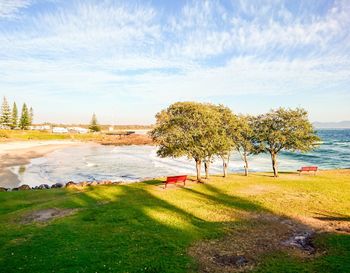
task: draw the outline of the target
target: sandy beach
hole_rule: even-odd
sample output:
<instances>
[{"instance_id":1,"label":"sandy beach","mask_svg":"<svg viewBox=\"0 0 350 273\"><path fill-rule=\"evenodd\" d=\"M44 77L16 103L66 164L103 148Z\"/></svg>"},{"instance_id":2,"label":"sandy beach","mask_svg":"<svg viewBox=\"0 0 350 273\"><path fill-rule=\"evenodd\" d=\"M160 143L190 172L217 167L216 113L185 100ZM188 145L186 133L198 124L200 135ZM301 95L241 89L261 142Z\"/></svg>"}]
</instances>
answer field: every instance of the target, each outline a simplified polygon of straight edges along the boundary
<instances>
[{"instance_id":1,"label":"sandy beach","mask_svg":"<svg viewBox=\"0 0 350 273\"><path fill-rule=\"evenodd\" d=\"M82 142L72 141L21 141L19 142L15 141L13 142L0 143L0 187L10 187L10 188L18 186L19 181L16 175L9 170L8 168L12 166L25 165L29 163L31 159L35 158L42 157L51 152L71 146L82 145Z\"/></svg>"}]
</instances>

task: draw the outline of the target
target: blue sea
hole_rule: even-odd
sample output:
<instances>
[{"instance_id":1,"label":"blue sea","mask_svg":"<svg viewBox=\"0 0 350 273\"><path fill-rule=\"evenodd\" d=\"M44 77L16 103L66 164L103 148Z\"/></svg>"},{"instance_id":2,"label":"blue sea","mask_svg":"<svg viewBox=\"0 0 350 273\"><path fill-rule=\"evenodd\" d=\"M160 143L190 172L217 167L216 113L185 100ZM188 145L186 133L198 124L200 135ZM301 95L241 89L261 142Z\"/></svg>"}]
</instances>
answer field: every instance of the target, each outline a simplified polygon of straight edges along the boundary
<instances>
[{"instance_id":1,"label":"blue sea","mask_svg":"<svg viewBox=\"0 0 350 273\"><path fill-rule=\"evenodd\" d=\"M160 158L156 156L157 147L151 146L105 146L94 144L85 144L58 150L41 158L34 159L27 166L14 166L9 169L19 177L19 184L27 184L34 186L44 183L51 184L58 182L65 183L72 180L77 182L84 181L108 180L115 181L139 181L143 179L169 175L186 174L195 174L195 166L193 161L186 158ZM318 130L318 134L322 140L319 147L312 152L302 153L282 152L279 157L279 170L284 171L295 171L302 166L315 165L322 169L350 168L350 129L342 130ZM271 160L267 153L249 157L250 171L271 171ZM229 167L229 172L243 172L243 163L238 153L233 153L230 160ZM211 173L218 174L222 171L222 162L217 158L212 165ZM2 185L0 180L0 186L10 186Z\"/></svg>"}]
</instances>

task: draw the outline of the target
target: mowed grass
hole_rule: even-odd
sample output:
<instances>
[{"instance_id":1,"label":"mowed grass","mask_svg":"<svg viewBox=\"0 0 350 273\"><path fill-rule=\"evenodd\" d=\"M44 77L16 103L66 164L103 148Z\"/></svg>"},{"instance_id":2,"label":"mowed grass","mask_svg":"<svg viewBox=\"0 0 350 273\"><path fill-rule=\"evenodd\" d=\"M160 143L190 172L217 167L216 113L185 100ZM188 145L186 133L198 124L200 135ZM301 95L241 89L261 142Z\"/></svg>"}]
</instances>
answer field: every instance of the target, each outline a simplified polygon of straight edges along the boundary
<instances>
[{"instance_id":1,"label":"mowed grass","mask_svg":"<svg viewBox=\"0 0 350 273\"><path fill-rule=\"evenodd\" d=\"M238 228L244 231L251 227L249 215L266 214L286 217L317 228L311 219L336 219L350 224L350 171L346 170L320 172L317 176L286 173L276 179L267 174L253 174L247 178L239 174L231 175L225 179L215 176L202 185L190 181L185 188L178 186L163 190L159 179L135 184L91 187L80 190L57 189L37 191L0 193L0 272L193 272L197 272L200 267L197 260L189 255L189 248L199 241L225 237L228 231ZM291 255L282 251L266 253L252 270L258 272L350 272L350 233L332 232L317 233L314 243L322 253L307 259ZM75 214L43 223L23 223L23 219L32 212L48 208L69 209L78 209Z\"/></svg>"},{"instance_id":2,"label":"mowed grass","mask_svg":"<svg viewBox=\"0 0 350 273\"><path fill-rule=\"evenodd\" d=\"M32 140L68 140L91 141L95 141L102 140L103 136L102 134L96 134L92 133L82 134L75 133L63 134L57 134L46 131L42 131L20 130L0 130L0 142L2 138L4 141L13 140L21 141Z\"/></svg>"}]
</instances>

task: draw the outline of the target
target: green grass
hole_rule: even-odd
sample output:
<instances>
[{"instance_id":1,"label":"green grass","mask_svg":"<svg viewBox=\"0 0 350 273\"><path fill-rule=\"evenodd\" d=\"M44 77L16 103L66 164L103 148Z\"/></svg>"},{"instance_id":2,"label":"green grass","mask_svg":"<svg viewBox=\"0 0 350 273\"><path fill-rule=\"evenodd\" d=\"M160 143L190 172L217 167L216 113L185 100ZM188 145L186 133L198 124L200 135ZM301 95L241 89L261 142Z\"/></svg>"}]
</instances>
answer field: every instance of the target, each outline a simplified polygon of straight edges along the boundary
<instances>
[{"instance_id":1,"label":"green grass","mask_svg":"<svg viewBox=\"0 0 350 273\"><path fill-rule=\"evenodd\" d=\"M7 140L17 140L21 141L28 140L70 140L91 141L98 140L102 139L103 135L101 134L95 134L91 133L85 134L72 133L66 134L57 134L45 131L40 131L20 130L0 130L0 141L2 139L1 138Z\"/></svg>"},{"instance_id":2,"label":"green grass","mask_svg":"<svg viewBox=\"0 0 350 273\"><path fill-rule=\"evenodd\" d=\"M342 215L345 220L349 222L350 214L350 171L321 172L318 176L283 174L277 180L265 174L257 174L246 177L239 175L231 175L227 178L213 177L209 182L202 184L191 183L185 188L178 187L164 190L159 186L159 181L147 181L143 183L124 185L90 187L82 191L61 189L24 192L10 192L0 193L0 272L16 272L197 272L198 264L188 253L188 248L199 240L223 237L229 228L246 225L248 220L241 215L256 213L268 213L285 216L297 221L321 215L334 216ZM267 253L253 272L350 272L350 235L329 232L317 235L315 244L326 253L310 259L302 259L283 252ZM45 224L22 224L21 219L30 212L46 208L79 208L78 212L73 215L54 220Z\"/></svg>"}]
</instances>

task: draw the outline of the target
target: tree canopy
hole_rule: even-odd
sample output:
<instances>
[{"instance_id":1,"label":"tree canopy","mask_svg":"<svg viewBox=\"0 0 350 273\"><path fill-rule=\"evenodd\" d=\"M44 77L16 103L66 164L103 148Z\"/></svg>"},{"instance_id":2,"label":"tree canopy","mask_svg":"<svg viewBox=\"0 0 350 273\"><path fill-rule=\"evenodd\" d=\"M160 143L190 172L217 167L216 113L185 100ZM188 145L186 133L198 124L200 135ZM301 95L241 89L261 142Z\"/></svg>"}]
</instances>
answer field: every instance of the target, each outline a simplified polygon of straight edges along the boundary
<instances>
[{"instance_id":1,"label":"tree canopy","mask_svg":"<svg viewBox=\"0 0 350 273\"><path fill-rule=\"evenodd\" d=\"M316 146L316 142L320 140L308 118L308 113L302 108L292 109L279 108L257 117L257 125L255 129L255 133L257 138L257 149L263 152L271 153L272 165L275 177L278 176L277 154L282 150L306 152L311 150Z\"/></svg>"},{"instance_id":2,"label":"tree canopy","mask_svg":"<svg viewBox=\"0 0 350 273\"><path fill-rule=\"evenodd\" d=\"M217 152L217 143L219 135L220 115L215 106L211 104L191 102L178 102L171 105L166 109L156 115L156 127L152 130L151 135L154 140L159 146L157 154L162 157L177 157L186 156L190 159L194 159L196 163L197 175L197 179L201 180L201 166L202 162L208 159Z\"/></svg>"}]
</instances>

